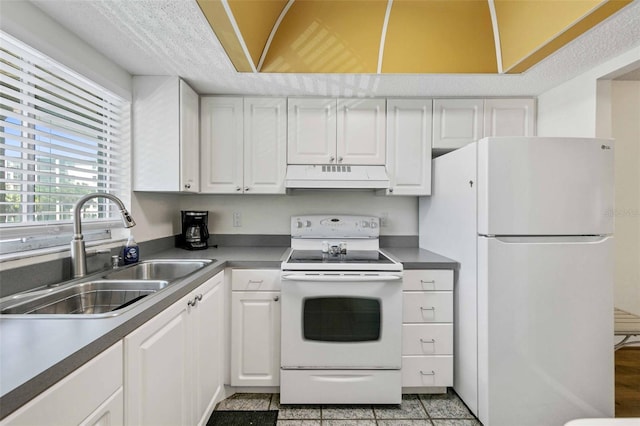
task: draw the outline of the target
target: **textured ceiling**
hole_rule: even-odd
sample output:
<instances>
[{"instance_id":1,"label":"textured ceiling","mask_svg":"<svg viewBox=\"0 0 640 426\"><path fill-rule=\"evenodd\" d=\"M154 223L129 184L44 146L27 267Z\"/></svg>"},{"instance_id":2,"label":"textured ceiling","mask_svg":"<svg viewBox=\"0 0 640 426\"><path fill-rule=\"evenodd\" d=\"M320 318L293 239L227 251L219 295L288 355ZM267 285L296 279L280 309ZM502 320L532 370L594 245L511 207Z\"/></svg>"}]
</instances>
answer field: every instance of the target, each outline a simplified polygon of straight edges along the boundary
<instances>
[{"instance_id":1,"label":"textured ceiling","mask_svg":"<svg viewBox=\"0 0 640 426\"><path fill-rule=\"evenodd\" d=\"M198 6L195 0L33 0L36 6L133 75L180 75L200 94L305 95L330 96L500 96L537 95L591 68L632 48L640 49L640 0L636 1L523 74L514 75L438 74L384 75L364 74L257 74L236 72Z\"/></svg>"}]
</instances>

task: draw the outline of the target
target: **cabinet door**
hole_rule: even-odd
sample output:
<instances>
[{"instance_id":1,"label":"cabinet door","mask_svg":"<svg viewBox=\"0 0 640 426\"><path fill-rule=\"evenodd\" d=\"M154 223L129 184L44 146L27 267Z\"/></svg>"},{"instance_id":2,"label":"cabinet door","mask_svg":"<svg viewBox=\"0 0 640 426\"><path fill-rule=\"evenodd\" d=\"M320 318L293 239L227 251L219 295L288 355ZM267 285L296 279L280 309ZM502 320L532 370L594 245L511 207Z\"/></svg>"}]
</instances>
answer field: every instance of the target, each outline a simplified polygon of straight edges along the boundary
<instances>
[{"instance_id":1,"label":"cabinet door","mask_svg":"<svg viewBox=\"0 0 640 426\"><path fill-rule=\"evenodd\" d=\"M482 99L436 99L434 103L433 138L433 149L456 149L481 138L483 134L483 117L482 119L484 105Z\"/></svg>"},{"instance_id":2,"label":"cabinet door","mask_svg":"<svg viewBox=\"0 0 640 426\"><path fill-rule=\"evenodd\" d=\"M179 100L179 78L162 76L133 76L132 129L133 189L139 191L180 191L180 147Z\"/></svg>"},{"instance_id":3,"label":"cabinet door","mask_svg":"<svg viewBox=\"0 0 640 426\"><path fill-rule=\"evenodd\" d=\"M231 375L231 386L279 386L280 359L280 311L279 292L232 292Z\"/></svg>"},{"instance_id":4,"label":"cabinet door","mask_svg":"<svg viewBox=\"0 0 640 426\"><path fill-rule=\"evenodd\" d=\"M123 389L121 386L116 392L90 415L85 420L81 422L79 426L120 426L124 424L124 394Z\"/></svg>"},{"instance_id":5,"label":"cabinet door","mask_svg":"<svg viewBox=\"0 0 640 426\"><path fill-rule=\"evenodd\" d=\"M385 165L385 151L386 139L385 129L386 125L385 108L385 99L339 99L337 109L337 163L345 164Z\"/></svg>"},{"instance_id":6,"label":"cabinet door","mask_svg":"<svg viewBox=\"0 0 640 426\"><path fill-rule=\"evenodd\" d=\"M284 182L287 161L286 156L286 98L244 98L244 193L257 193L282 194L286 192Z\"/></svg>"},{"instance_id":7,"label":"cabinet door","mask_svg":"<svg viewBox=\"0 0 640 426\"><path fill-rule=\"evenodd\" d=\"M109 413L100 424L107 425L123 425L122 408L122 392L123 350L121 341L110 347L78 369L70 374L4 419L0 422L1 426L14 425L23 425L27 426L42 425L71 425L84 424L93 419L93 425L102 417L100 413L104 414Z\"/></svg>"},{"instance_id":8,"label":"cabinet door","mask_svg":"<svg viewBox=\"0 0 640 426\"><path fill-rule=\"evenodd\" d=\"M288 164L326 164L335 163L336 159L336 100L320 98L289 98L287 119L288 125Z\"/></svg>"},{"instance_id":9,"label":"cabinet door","mask_svg":"<svg viewBox=\"0 0 640 426\"><path fill-rule=\"evenodd\" d=\"M387 104L387 170L390 177L391 187L387 190L387 194L400 195L431 195L431 150L432 128L432 99L388 99Z\"/></svg>"},{"instance_id":10,"label":"cabinet door","mask_svg":"<svg viewBox=\"0 0 640 426\"><path fill-rule=\"evenodd\" d=\"M484 102L484 137L495 136L535 136L535 99L486 99Z\"/></svg>"},{"instance_id":11,"label":"cabinet door","mask_svg":"<svg viewBox=\"0 0 640 426\"><path fill-rule=\"evenodd\" d=\"M190 309L187 304L187 296L150 320L125 338L125 390L125 424L134 425L186 425L192 423L191 389L192 385L190 378L192 348L189 344L190 341L188 319Z\"/></svg>"},{"instance_id":12,"label":"cabinet door","mask_svg":"<svg viewBox=\"0 0 640 426\"><path fill-rule=\"evenodd\" d=\"M180 111L180 190L186 192L199 192L200 174L199 176L200 164L199 123L199 98L197 93L183 81L180 79L180 102L179 100Z\"/></svg>"},{"instance_id":13,"label":"cabinet door","mask_svg":"<svg viewBox=\"0 0 640 426\"><path fill-rule=\"evenodd\" d=\"M201 102L201 176L200 187L202 193L242 193L243 179L243 99L236 97L202 97Z\"/></svg>"},{"instance_id":14,"label":"cabinet door","mask_svg":"<svg viewBox=\"0 0 640 426\"><path fill-rule=\"evenodd\" d=\"M193 399L195 418L199 426L206 423L216 404L222 397L222 364L224 344L224 320L223 291L224 272L220 272L197 289L195 295L199 300L195 308L191 313L191 321L194 340L191 346L193 353L192 368L194 389L195 394Z\"/></svg>"}]
</instances>

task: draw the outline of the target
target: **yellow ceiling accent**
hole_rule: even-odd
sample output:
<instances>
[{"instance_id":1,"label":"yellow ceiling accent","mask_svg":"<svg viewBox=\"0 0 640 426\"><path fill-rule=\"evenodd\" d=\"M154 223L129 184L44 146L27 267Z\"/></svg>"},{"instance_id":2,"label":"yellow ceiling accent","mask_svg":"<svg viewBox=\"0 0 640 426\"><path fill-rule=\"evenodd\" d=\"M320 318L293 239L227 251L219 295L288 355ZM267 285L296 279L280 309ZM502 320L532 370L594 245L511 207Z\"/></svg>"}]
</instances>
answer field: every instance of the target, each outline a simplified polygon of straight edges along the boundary
<instances>
[{"instance_id":1,"label":"yellow ceiling accent","mask_svg":"<svg viewBox=\"0 0 640 426\"><path fill-rule=\"evenodd\" d=\"M338 1L326 0L324 1L295 1L282 22L271 44L261 71L266 72L352 73L376 73L380 39L387 4L387 0L344 0Z\"/></svg>"},{"instance_id":2,"label":"yellow ceiling accent","mask_svg":"<svg viewBox=\"0 0 640 426\"><path fill-rule=\"evenodd\" d=\"M222 1L218 0L196 0L199 6L219 40L237 71L242 72L250 72L254 70L243 49L241 42L225 9Z\"/></svg>"},{"instance_id":3,"label":"yellow ceiling accent","mask_svg":"<svg viewBox=\"0 0 640 426\"><path fill-rule=\"evenodd\" d=\"M289 0L229 0L229 5L238 25L254 64L257 68L261 56L264 50L266 42L278 18Z\"/></svg>"},{"instance_id":4,"label":"yellow ceiling accent","mask_svg":"<svg viewBox=\"0 0 640 426\"><path fill-rule=\"evenodd\" d=\"M529 3L541 3L538 11L553 2L553 7L548 9L548 13L538 16L540 22L548 22L547 26L539 25L542 30L554 26L557 30L556 34L547 29L547 38L541 37L541 32L532 31L534 35L527 42L522 42L529 45L529 51L520 50L518 55L518 47L512 42L510 48L512 56L507 59L503 53L503 69L508 73L522 73L545 58L598 24L631 2L633 0L590 1L539 1L535 2L527 1L497 0L496 5L496 11L499 25L503 23L520 20L515 18L501 17L498 9L504 10L504 5L508 3L520 4ZM576 16L581 6L586 9L589 5L593 6L582 15ZM514 41L507 36L503 38L503 30L501 25L499 30L502 40ZM520 27L518 31L526 35L526 28ZM564 18L564 23L556 17L562 14ZM533 40L538 41L538 45L531 45ZM520 19L527 18L524 14ZM504 42L501 46L504 50ZM512 38L517 39L518 35ZM575 20L571 20L575 15Z\"/></svg>"},{"instance_id":5,"label":"yellow ceiling accent","mask_svg":"<svg viewBox=\"0 0 640 426\"><path fill-rule=\"evenodd\" d=\"M383 73L497 73L496 56L491 17L488 2L484 0L430 1L394 0L390 16L384 49Z\"/></svg>"},{"instance_id":6,"label":"yellow ceiling accent","mask_svg":"<svg viewBox=\"0 0 640 426\"><path fill-rule=\"evenodd\" d=\"M238 72L302 73L522 73L626 5L633 0L196 0Z\"/></svg>"}]
</instances>

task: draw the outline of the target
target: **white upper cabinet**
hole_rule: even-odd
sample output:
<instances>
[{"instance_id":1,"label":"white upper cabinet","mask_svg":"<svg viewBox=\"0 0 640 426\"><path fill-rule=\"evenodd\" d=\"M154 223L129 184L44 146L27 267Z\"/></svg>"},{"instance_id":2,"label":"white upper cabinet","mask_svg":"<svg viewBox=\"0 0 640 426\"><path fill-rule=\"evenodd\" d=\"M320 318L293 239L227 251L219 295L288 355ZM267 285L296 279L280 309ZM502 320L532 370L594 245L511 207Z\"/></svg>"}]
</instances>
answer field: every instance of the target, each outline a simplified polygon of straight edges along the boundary
<instances>
[{"instance_id":1,"label":"white upper cabinet","mask_svg":"<svg viewBox=\"0 0 640 426\"><path fill-rule=\"evenodd\" d=\"M352 164L385 165L385 99L358 99L288 98L288 164Z\"/></svg>"},{"instance_id":2,"label":"white upper cabinet","mask_svg":"<svg viewBox=\"0 0 640 426\"><path fill-rule=\"evenodd\" d=\"M433 149L456 149L483 137L483 121L482 117L484 108L483 99L434 99L433 142Z\"/></svg>"},{"instance_id":3,"label":"white upper cabinet","mask_svg":"<svg viewBox=\"0 0 640 426\"><path fill-rule=\"evenodd\" d=\"M385 99L339 99L337 106L337 138L336 151L338 164L385 165L385 123Z\"/></svg>"},{"instance_id":4,"label":"white upper cabinet","mask_svg":"<svg viewBox=\"0 0 640 426\"><path fill-rule=\"evenodd\" d=\"M385 191L390 195L431 195L431 189L432 99L387 99L387 159L386 163L391 183L390 188Z\"/></svg>"},{"instance_id":5,"label":"white upper cabinet","mask_svg":"<svg viewBox=\"0 0 640 426\"><path fill-rule=\"evenodd\" d=\"M281 98L202 97L201 106L201 192L206 193L243 193L274 194L285 193L284 180L286 169L286 98Z\"/></svg>"},{"instance_id":6,"label":"white upper cabinet","mask_svg":"<svg viewBox=\"0 0 640 426\"><path fill-rule=\"evenodd\" d=\"M197 93L177 76L133 76L133 139L132 143L133 161L133 189L138 191L199 192L199 130L198 126L199 112L199 99Z\"/></svg>"},{"instance_id":7,"label":"white upper cabinet","mask_svg":"<svg viewBox=\"0 0 640 426\"><path fill-rule=\"evenodd\" d=\"M484 137L495 136L535 136L535 99L485 99L484 104Z\"/></svg>"},{"instance_id":8,"label":"white upper cabinet","mask_svg":"<svg viewBox=\"0 0 640 426\"><path fill-rule=\"evenodd\" d=\"M286 192L284 182L287 161L286 138L286 98L244 98L244 183L243 188L245 193L260 193L277 194Z\"/></svg>"},{"instance_id":9,"label":"white upper cabinet","mask_svg":"<svg viewBox=\"0 0 640 426\"><path fill-rule=\"evenodd\" d=\"M336 152L336 100L321 98L289 98L287 119L288 125L288 164L326 164L335 163L337 157Z\"/></svg>"},{"instance_id":10,"label":"white upper cabinet","mask_svg":"<svg viewBox=\"0 0 640 426\"><path fill-rule=\"evenodd\" d=\"M244 126L243 121L243 98L237 97L203 97L201 101L201 192L206 193L241 193L243 189L243 166L244 162L243 145Z\"/></svg>"}]
</instances>

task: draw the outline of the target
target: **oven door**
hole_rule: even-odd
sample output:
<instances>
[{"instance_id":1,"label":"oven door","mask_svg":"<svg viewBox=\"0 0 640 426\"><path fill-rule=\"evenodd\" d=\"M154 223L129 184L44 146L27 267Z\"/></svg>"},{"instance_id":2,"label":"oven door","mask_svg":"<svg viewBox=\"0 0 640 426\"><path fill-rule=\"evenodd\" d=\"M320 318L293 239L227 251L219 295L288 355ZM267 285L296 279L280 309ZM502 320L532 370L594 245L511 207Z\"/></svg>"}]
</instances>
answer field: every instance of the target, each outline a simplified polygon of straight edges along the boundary
<instances>
[{"instance_id":1,"label":"oven door","mask_svg":"<svg viewBox=\"0 0 640 426\"><path fill-rule=\"evenodd\" d=\"M402 273L361 274L283 273L281 293L281 366L285 369L399 369L401 365L402 297Z\"/></svg>"}]
</instances>

